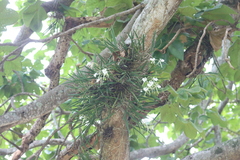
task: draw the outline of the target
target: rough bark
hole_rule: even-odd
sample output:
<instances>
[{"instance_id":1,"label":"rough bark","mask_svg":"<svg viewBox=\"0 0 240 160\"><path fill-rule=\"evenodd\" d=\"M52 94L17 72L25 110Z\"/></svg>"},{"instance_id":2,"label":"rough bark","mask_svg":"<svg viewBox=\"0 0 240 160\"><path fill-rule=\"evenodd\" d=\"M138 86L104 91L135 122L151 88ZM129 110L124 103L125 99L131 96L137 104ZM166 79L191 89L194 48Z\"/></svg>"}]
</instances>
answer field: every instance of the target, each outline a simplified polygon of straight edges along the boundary
<instances>
[{"instance_id":1,"label":"rough bark","mask_svg":"<svg viewBox=\"0 0 240 160\"><path fill-rule=\"evenodd\" d=\"M57 86L59 85L60 74L60 70L65 60L66 55L67 55L70 44L70 39L71 35L67 35L60 37L60 38L56 47L54 56L52 58L50 62L48 67L45 69L45 73L50 80L49 90L51 90ZM47 113L36 120L27 134L25 134L22 138L22 142L20 148L22 149L18 149L13 155L12 160L17 160L29 149L29 145L34 141L36 136L40 133L42 129L45 125L45 123L48 118L50 114L51 113ZM63 30L64 31L68 29L68 25L66 25Z\"/></svg>"},{"instance_id":2,"label":"rough bark","mask_svg":"<svg viewBox=\"0 0 240 160\"><path fill-rule=\"evenodd\" d=\"M129 146L129 135L126 120L125 111L124 107L119 107L115 109L114 108L114 112L109 119L106 120L101 126L101 137L100 142L101 150L100 159L103 160L129 160L129 151L130 153Z\"/></svg>"},{"instance_id":3,"label":"rough bark","mask_svg":"<svg viewBox=\"0 0 240 160\"><path fill-rule=\"evenodd\" d=\"M240 138L238 137L225 142L219 145L217 145L209 149L195 153L184 158L181 160L239 160L240 158Z\"/></svg>"},{"instance_id":4,"label":"rough bark","mask_svg":"<svg viewBox=\"0 0 240 160\"><path fill-rule=\"evenodd\" d=\"M119 159L129 160L129 137L127 128L126 119L124 122L125 109L124 108L129 106L125 106L123 107L119 107L115 109L113 115L104 122L102 126L101 139L100 143L101 149L101 155L100 159L105 160L111 159L112 160L121 160ZM131 33L135 32L139 37L146 36L145 42L145 54L149 54L148 52L152 44L153 37L155 33L157 34L161 32L165 27L174 14L179 5L181 1L179 0L171 0L169 1L165 0L161 1L157 0L150 0L134 24ZM128 40L125 41L128 43Z\"/></svg>"},{"instance_id":5,"label":"rough bark","mask_svg":"<svg viewBox=\"0 0 240 160\"><path fill-rule=\"evenodd\" d=\"M58 157L59 160L66 160L71 158L76 154L79 152L79 146L80 148L81 144L76 144L72 143L71 146L68 147L60 152L60 155ZM139 15L141 13L141 9L140 9L136 11L132 18L125 27L122 31L116 38L118 41L126 39L129 32L130 32L133 25L136 19ZM102 55L100 56L106 57L108 58L111 54L107 48L100 53ZM96 134L91 138L90 142L92 142L92 144L96 143L97 140L99 143L99 138L97 134ZM89 148L91 147L88 147L84 146L84 147ZM100 147L97 148L97 149L98 150ZM90 146L92 146L91 144Z\"/></svg>"},{"instance_id":6,"label":"rough bark","mask_svg":"<svg viewBox=\"0 0 240 160\"><path fill-rule=\"evenodd\" d=\"M68 99L70 93L73 90L65 85L60 85L55 89L48 92L42 96L38 99L25 106L18 108L14 111L6 113L5 115L1 115L0 118L0 133L9 129L12 124L16 125L19 124L25 123L31 120L42 116L50 112L55 108Z\"/></svg>"}]
</instances>

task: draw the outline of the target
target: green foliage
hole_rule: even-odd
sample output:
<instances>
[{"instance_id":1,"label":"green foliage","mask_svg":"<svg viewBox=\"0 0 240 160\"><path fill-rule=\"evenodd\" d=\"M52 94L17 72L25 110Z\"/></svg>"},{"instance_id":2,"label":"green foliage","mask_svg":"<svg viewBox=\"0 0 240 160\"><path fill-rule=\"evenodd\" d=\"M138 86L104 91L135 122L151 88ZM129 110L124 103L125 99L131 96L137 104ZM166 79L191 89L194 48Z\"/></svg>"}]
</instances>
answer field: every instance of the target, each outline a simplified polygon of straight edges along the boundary
<instances>
[{"instance_id":1,"label":"green foliage","mask_svg":"<svg viewBox=\"0 0 240 160\"><path fill-rule=\"evenodd\" d=\"M225 20L229 22L230 23L234 23L234 20L230 14L237 14L234 10L225 5L220 4L222 5L217 5L216 7L209 9L205 10L203 14L202 15L203 18L209 20Z\"/></svg>"},{"instance_id":2,"label":"green foliage","mask_svg":"<svg viewBox=\"0 0 240 160\"><path fill-rule=\"evenodd\" d=\"M23 21L26 26L29 27L34 31L39 32L42 28L42 21L47 18L47 15L45 11L41 6L41 4L42 2L38 0L32 4L31 4L23 9L22 14Z\"/></svg>"},{"instance_id":3,"label":"green foliage","mask_svg":"<svg viewBox=\"0 0 240 160\"><path fill-rule=\"evenodd\" d=\"M239 52L240 48L239 31L234 32L234 37L230 40L233 42L228 53L233 69L226 63L219 66L219 73L211 73L207 72L185 81L177 91L170 86L157 88L158 85L171 78L171 73L176 66L178 60L184 60L184 51L193 44L194 39L201 34L205 26L211 21L223 26L235 23L232 17L236 12L225 5L215 5L220 2L200 0L184 0L174 16L160 35L156 35L157 39L147 57L143 51L145 39L134 34L130 36L132 42L130 46L123 42L117 43L113 31L120 32L132 15L125 17L117 17L112 29L100 28L84 28L76 32L72 37L77 44L85 51L93 53L93 63L83 67L90 59L87 55L83 54L75 43L71 42L69 52L61 71L61 78L71 75L68 84L79 92L60 106L60 111L72 111L78 114L69 130L70 123L59 131L69 140L73 139L67 135L72 135L79 139L84 139L86 135L94 133L97 129L93 124L101 120L101 112L107 110L110 118L113 109L127 102L129 106L126 117L131 117L132 122L141 124L133 129L129 129L131 150L163 145L166 138L175 139L182 131L190 138L189 145L194 144L198 139L203 138L202 142L195 146L196 149L201 150L214 146L214 134L205 135L213 125L219 125L221 129L222 140L224 141L239 134L238 124L240 111L239 101L240 63ZM21 92L26 92L43 95L42 87L46 87L48 80L43 78L44 69L51 58L56 46L56 40L52 40L39 50L35 49L35 45L29 49L23 50L22 54L14 60L4 62L3 69L0 73L0 99L2 103L9 98ZM9 25L18 25L22 23L32 29L41 39L49 37L54 33L61 31L63 23L48 19L45 11L41 6L42 2L37 0L21 1L15 1L20 11L7 8L8 0L1 0L0 5L0 33ZM92 0L82 1L75 1L69 6L61 5L60 9L64 16L78 17L85 16L108 16L132 7L132 2L138 3L142 1L122 0ZM31 129L32 121L13 128L14 133L9 131L3 135L18 145L22 142L16 133L25 134L27 129ZM49 146L44 149L39 159L54 159L60 146ZM36 98L25 95L20 95L14 98L15 107L18 108L29 103ZM45 129L41 131L36 140L41 140L49 136L57 127L51 123L52 118L46 125ZM175 154L161 156L162 159L173 159L182 158L189 153L188 146L183 146ZM158 93L171 93L166 104L153 110L145 108L161 102L158 97ZM14 51L17 47L9 46L0 46L0 59ZM106 47L112 52L113 57L105 59L98 54ZM64 124L72 114L53 117L60 125ZM163 54L162 50L175 35L177 30L184 27L185 28L170 45ZM218 105L228 97L229 102L221 114L217 111ZM153 89L146 92L144 90L154 78L158 79ZM45 23L53 28L51 32L39 33ZM13 146L4 140L0 138L0 148L8 148ZM0 108L0 116L9 107L9 101ZM40 148L34 148L25 153L27 158L32 155ZM234 81L234 91L226 87L229 81ZM151 110L145 119L139 121L144 117L138 113ZM142 67L135 67L135 63L142 63ZM213 54L220 56L221 50ZM147 59L154 58L154 64ZM83 153L82 157L87 158L88 154ZM59 138L57 133L52 137ZM143 82L143 78L147 78L147 82ZM74 71L78 65L80 66L77 71ZM168 135L162 139L162 134ZM97 150L92 152L96 154Z\"/></svg>"},{"instance_id":4,"label":"green foliage","mask_svg":"<svg viewBox=\"0 0 240 160\"><path fill-rule=\"evenodd\" d=\"M8 25L10 25L16 23L19 17L17 12L15 10L7 8L6 7L8 3L8 0L4 0L0 1L0 16L1 14L0 19L0 33L6 29L4 28Z\"/></svg>"}]
</instances>

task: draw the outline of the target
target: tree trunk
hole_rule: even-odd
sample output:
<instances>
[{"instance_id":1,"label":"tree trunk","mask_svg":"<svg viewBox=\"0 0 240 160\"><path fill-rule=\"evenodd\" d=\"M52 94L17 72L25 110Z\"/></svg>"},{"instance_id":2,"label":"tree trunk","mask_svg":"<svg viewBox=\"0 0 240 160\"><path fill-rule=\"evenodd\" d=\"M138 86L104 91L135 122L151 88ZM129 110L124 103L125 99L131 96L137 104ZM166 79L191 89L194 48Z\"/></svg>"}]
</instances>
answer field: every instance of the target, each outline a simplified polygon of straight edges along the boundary
<instances>
[{"instance_id":1,"label":"tree trunk","mask_svg":"<svg viewBox=\"0 0 240 160\"><path fill-rule=\"evenodd\" d=\"M112 117L107 118L105 122L104 121L101 127L101 154L101 160L129 160L129 151L130 153L129 146L129 134L127 126L127 122L125 115L125 111L122 107L118 107L113 111L114 113L110 116Z\"/></svg>"}]
</instances>

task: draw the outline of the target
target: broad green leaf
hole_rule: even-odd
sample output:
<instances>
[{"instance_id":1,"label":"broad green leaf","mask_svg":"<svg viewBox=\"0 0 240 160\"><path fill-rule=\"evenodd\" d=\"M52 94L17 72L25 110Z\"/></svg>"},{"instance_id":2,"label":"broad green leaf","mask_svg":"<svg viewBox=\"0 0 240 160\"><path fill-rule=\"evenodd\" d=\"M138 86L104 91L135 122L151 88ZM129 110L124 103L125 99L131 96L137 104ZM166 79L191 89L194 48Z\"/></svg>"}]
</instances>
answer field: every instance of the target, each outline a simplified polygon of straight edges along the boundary
<instances>
[{"instance_id":1,"label":"broad green leaf","mask_svg":"<svg viewBox=\"0 0 240 160\"><path fill-rule=\"evenodd\" d=\"M106 7L112 6L110 7L115 6L116 6L124 4L126 7L131 8L132 6L132 2L134 1L130 0L105 0Z\"/></svg>"},{"instance_id":2,"label":"broad green leaf","mask_svg":"<svg viewBox=\"0 0 240 160\"><path fill-rule=\"evenodd\" d=\"M193 15L198 11L193 7L187 6L185 7L179 7L178 10L181 14L186 16L193 17Z\"/></svg>"},{"instance_id":3,"label":"broad green leaf","mask_svg":"<svg viewBox=\"0 0 240 160\"><path fill-rule=\"evenodd\" d=\"M1 0L0 3L0 11L1 11L5 9L6 9L7 4L9 3L8 0Z\"/></svg>"},{"instance_id":4,"label":"broad green leaf","mask_svg":"<svg viewBox=\"0 0 240 160\"><path fill-rule=\"evenodd\" d=\"M204 19L213 20L226 20L230 22L230 23L234 23L234 19L232 18L231 14L237 14L234 10L225 5L217 5L217 6L211 9L205 10L202 16Z\"/></svg>"},{"instance_id":5,"label":"broad green leaf","mask_svg":"<svg viewBox=\"0 0 240 160\"><path fill-rule=\"evenodd\" d=\"M105 15L106 17L114 14L118 12L117 11L114 7L108 7L104 13L104 17ZM109 21L106 22L111 23L113 20Z\"/></svg>"},{"instance_id":6,"label":"broad green leaf","mask_svg":"<svg viewBox=\"0 0 240 160\"><path fill-rule=\"evenodd\" d=\"M105 15L106 17L114 14L124 10L127 8L126 5L127 4L120 4L116 6L112 6L108 7L107 8L104 13L104 17Z\"/></svg>"},{"instance_id":7,"label":"broad green leaf","mask_svg":"<svg viewBox=\"0 0 240 160\"><path fill-rule=\"evenodd\" d=\"M30 75L32 79L35 79L39 77L40 76L42 76L42 74L39 70L33 69L30 71Z\"/></svg>"},{"instance_id":8,"label":"broad green leaf","mask_svg":"<svg viewBox=\"0 0 240 160\"><path fill-rule=\"evenodd\" d=\"M188 100L188 96L189 92L188 94L187 90L181 88L178 90L177 91L180 99L184 100Z\"/></svg>"},{"instance_id":9,"label":"broad green leaf","mask_svg":"<svg viewBox=\"0 0 240 160\"><path fill-rule=\"evenodd\" d=\"M189 16L184 16L183 18L182 16L182 20L183 20L185 25L188 26L194 26L205 27L205 26L202 22L201 20L196 20L195 18L187 17ZM196 14L195 15L196 17Z\"/></svg>"},{"instance_id":10,"label":"broad green leaf","mask_svg":"<svg viewBox=\"0 0 240 160\"><path fill-rule=\"evenodd\" d=\"M42 26L42 20L46 19L47 17L46 11L45 11L42 6L41 8L41 3L42 2L38 1L24 9L24 11L22 13L24 24L32 29L32 30L37 32L41 30Z\"/></svg>"},{"instance_id":11,"label":"broad green leaf","mask_svg":"<svg viewBox=\"0 0 240 160\"><path fill-rule=\"evenodd\" d=\"M205 115L201 115L200 117L199 115L199 120L200 120L204 122L208 120L209 118L209 117Z\"/></svg>"},{"instance_id":12,"label":"broad green leaf","mask_svg":"<svg viewBox=\"0 0 240 160\"><path fill-rule=\"evenodd\" d=\"M81 12L76 8L67 6L61 3L60 4L61 6L64 10L64 14L65 12L66 16L76 17L77 13Z\"/></svg>"},{"instance_id":13,"label":"broad green leaf","mask_svg":"<svg viewBox=\"0 0 240 160\"><path fill-rule=\"evenodd\" d=\"M33 66L34 69L38 70L42 70L43 69L43 65L40 60L36 60Z\"/></svg>"},{"instance_id":14,"label":"broad green leaf","mask_svg":"<svg viewBox=\"0 0 240 160\"><path fill-rule=\"evenodd\" d=\"M0 46L0 54L4 54L9 53L15 50L17 47L13 46Z\"/></svg>"},{"instance_id":15,"label":"broad green leaf","mask_svg":"<svg viewBox=\"0 0 240 160\"><path fill-rule=\"evenodd\" d=\"M0 16L1 14L0 19L0 25L5 25L3 26L14 24L16 21L17 23L17 21L19 17L17 12L11 9L7 8L6 9L0 10Z\"/></svg>"},{"instance_id":16,"label":"broad green leaf","mask_svg":"<svg viewBox=\"0 0 240 160\"><path fill-rule=\"evenodd\" d=\"M32 67L32 61L30 59L26 58L22 61L22 65L26 67Z\"/></svg>"},{"instance_id":17,"label":"broad green leaf","mask_svg":"<svg viewBox=\"0 0 240 160\"><path fill-rule=\"evenodd\" d=\"M230 54L228 54L230 57L230 61L234 68L238 68L240 65L240 55L239 57L240 51L240 38L238 38L231 46L229 49L228 53Z\"/></svg>"},{"instance_id":18,"label":"broad green leaf","mask_svg":"<svg viewBox=\"0 0 240 160\"><path fill-rule=\"evenodd\" d=\"M7 76L11 75L13 71L21 71L22 67L21 63L21 59L19 58L16 59L12 61L5 61L4 66L4 71Z\"/></svg>"},{"instance_id":19,"label":"broad green leaf","mask_svg":"<svg viewBox=\"0 0 240 160\"><path fill-rule=\"evenodd\" d=\"M169 104L165 105L162 107L161 107L159 112L161 113L161 120L164 121L171 123L175 122L176 118L176 115L181 115L181 111L177 103L172 103L174 104Z\"/></svg>"},{"instance_id":20,"label":"broad green leaf","mask_svg":"<svg viewBox=\"0 0 240 160\"><path fill-rule=\"evenodd\" d=\"M235 72L234 77L234 81L236 82L240 81L240 69L239 69Z\"/></svg>"},{"instance_id":21,"label":"broad green leaf","mask_svg":"<svg viewBox=\"0 0 240 160\"><path fill-rule=\"evenodd\" d=\"M177 131L181 131L181 133L184 128L184 125L188 122L186 120L181 117L177 117L177 119L174 123L174 126Z\"/></svg>"},{"instance_id":22,"label":"broad green leaf","mask_svg":"<svg viewBox=\"0 0 240 160\"><path fill-rule=\"evenodd\" d=\"M181 60L184 60L184 47L183 42L182 44L179 40L175 40L168 48L169 52L177 58Z\"/></svg>"},{"instance_id":23,"label":"broad green leaf","mask_svg":"<svg viewBox=\"0 0 240 160\"><path fill-rule=\"evenodd\" d=\"M74 64L73 58L69 57L68 56L65 60L63 68L64 74L66 75L70 74L71 69L75 63Z\"/></svg>"},{"instance_id":24,"label":"broad green leaf","mask_svg":"<svg viewBox=\"0 0 240 160\"><path fill-rule=\"evenodd\" d=\"M174 87L173 89L171 85L169 85L168 88L168 90L171 94L172 95L175 97L179 96L178 95L178 93L175 89L174 91Z\"/></svg>"},{"instance_id":25,"label":"broad green leaf","mask_svg":"<svg viewBox=\"0 0 240 160\"><path fill-rule=\"evenodd\" d=\"M225 93L222 91L218 91L217 94L220 100L224 100L226 97L226 93Z\"/></svg>"},{"instance_id":26,"label":"broad green leaf","mask_svg":"<svg viewBox=\"0 0 240 160\"><path fill-rule=\"evenodd\" d=\"M161 118L162 121L171 123L175 121L176 117L174 111L173 113L170 107L170 105L164 105L164 106L160 108Z\"/></svg>"},{"instance_id":27,"label":"broad green leaf","mask_svg":"<svg viewBox=\"0 0 240 160\"><path fill-rule=\"evenodd\" d=\"M157 141L159 138L155 136L154 137L153 135L149 137L148 142L149 147L153 147L159 145L159 143L157 143Z\"/></svg>"},{"instance_id":28,"label":"broad green leaf","mask_svg":"<svg viewBox=\"0 0 240 160\"><path fill-rule=\"evenodd\" d=\"M86 4L86 8L91 12L95 9L97 8L98 9L101 11L104 9L105 4L105 0L87 0Z\"/></svg>"},{"instance_id":29,"label":"broad green leaf","mask_svg":"<svg viewBox=\"0 0 240 160\"><path fill-rule=\"evenodd\" d=\"M181 4L182 8L184 6L197 6L201 3L202 3L203 0L193 0L195 1L189 0L184 0Z\"/></svg>"},{"instance_id":30,"label":"broad green leaf","mask_svg":"<svg viewBox=\"0 0 240 160\"><path fill-rule=\"evenodd\" d=\"M222 64L219 68L219 70L220 70L223 77L228 80L234 81L234 75L236 71L234 69L230 68L228 63L226 63ZM238 58L236 57L237 58L236 60L236 62Z\"/></svg>"},{"instance_id":31,"label":"broad green leaf","mask_svg":"<svg viewBox=\"0 0 240 160\"><path fill-rule=\"evenodd\" d=\"M205 110L208 112L206 112L208 117L209 117L214 125L218 125L218 124L223 127L226 127L227 125L227 121L223 118L221 117L223 116L220 116L216 109L213 109L209 110Z\"/></svg>"},{"instance_id":32,"label":"broad green leaf","mask_svg":"<svg viewBox=\"0 0 240 160\"><path fill-rule=\"evenodd\" d=\"M188 91L191 93L197 93L201 92L202 88L198 86L195 86L187 90Z\"/></svg>"},{"instance_id":33,"label":"broad green leaf","mask_svg":"<svg viewBox=\"0 0 240 160\"><path fill-rule=\"evenodd\" d=\"M192 139L194 139L197 135L197 130L194 126L192 122L188 122L184 124L184 132L186 136Z\"/></svg>"},{"instance_id":34,"label":"broad green leaf","mask_svg":"<svg viewBox=\"0 0 240 160\"><path fill-rule=\"evenodd\" d=\"M191 101L190 100L190 99L185 100L180 98L180 95L179 98L177 100L178 104L179 103L184 107L188 107Z\"/></svg>"}]
</instances>

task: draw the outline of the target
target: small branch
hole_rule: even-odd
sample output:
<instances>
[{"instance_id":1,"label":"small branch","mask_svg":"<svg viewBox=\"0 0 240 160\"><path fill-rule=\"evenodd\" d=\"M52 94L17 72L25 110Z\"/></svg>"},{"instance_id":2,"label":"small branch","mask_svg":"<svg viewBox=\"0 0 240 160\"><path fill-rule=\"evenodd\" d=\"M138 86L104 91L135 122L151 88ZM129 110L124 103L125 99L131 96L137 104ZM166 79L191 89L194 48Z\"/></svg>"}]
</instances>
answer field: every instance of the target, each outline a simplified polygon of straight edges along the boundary
<instances>
[{"instance_id":1,"label":"small branch","mask_svg":"<svg viewBox=\"0 0 240 160\"><path fill-rule=\"evenodd\" d=\"M93 53L84 51L77 43L76 41L71 38L73 37L70 37L71 41L76 45L81 52L85 54L92 60L92 57L91 56L95 55Z\"/></svg>"},{"instance_id":2,"label":"small branch","mask_svg":"<svg viewBox=\"0 0 240 160\"><path fill-rule=\"evenodd\" d=\"M153 147L141 149L133 151L130 154L130 160L136 159L140 159L146 157L152 158L159 157L159 156L171 153L174 153L190 139L183 134L181 134L178 138L171 143L160 146Z\"/></svg>"},{"instance_id":3,"label":"small branch","mask_svg":"<svg viewBox=\"0 0 240 160\"><path fill-rule=\"evenodd\" d=\"M178 30L174 36L168 43L165 47L164 45L164 48L160 50L157 51L159 51L164 54L165 54L166 50L174 41L181 32L182 31L188 28L182 28Z\"/></svg>"},{"instance_id":4,"label":"small branch","mask_svg":"<svg viewBox=\"0 0 240 160\"><path fill-rule=\"evenodd\" d=\"M51 113L53 120L53 126L59 127L59 125L58 125L55 113L55 111L52 111ZM61 132L60 130L56 132L58 133L58 136L62 139L64 139L65 138Z\"/></svg>"},{"instance_id":5,"label":"small branch","mask_svg":"<svg viewBox=\"0 0 240 160\"><path fill-rule=\"evenodd\" d=\"M203 140L205 139L201 138L199 139L190 146L191 147L189 147L185 149L189 150L193 147L197 145ZM214 128L214 126L210 128L205 135L206 138L210 133L211 133Z\"/></svg>"},{"instance_id":6,"label":"small branch","mask_svg":"<svg viewBox=\"0 0 240 160\"><path fill-rule=\"evenodd\" d=\"M5 140L18 149L20 150L22 149L17 146L17 145L6 138L1 134L0 136Z\"/></svg>"},{"instance_id":7,"label":"small branch","mask_svg":"<svg viewBox=\"0 0 240 160\"><path fill-rule=\"evenodd\" d=\"M215 137L214 141L216 146L217 145L220 145L222 141L221 131L219 125L217 125L213 127Z\"/></svg>"},{"instance_id":8,"label":"small branch","mask_svg":"<svg viewBox=\"0 0 240 160\"><path fill-rule=\"evenodd\" d=\"M9 54L5 56L4 57L2 61L0 63L1 66L5 61L8 61L13 60L19 57L21 52L18 53L20 54L18 54L13 58L9 60L7 59L11 56L16 54L14 53L22 49L27 43L24 43L22 44L16 49Z\"/></svg>"},{"instance_id":9,"label":"small branch","mask_svg":"<svg viewBox=\"0 0 240 160\"><path fill-rule=\"evenodd\" d=\"M1 107L7 103L11 98L12 97L9 98L3 102L0 106Z\"/></svg>"},{"instance_id":10,"label":"small branch","mask_svg":"<svg viewBox=\"0 0 240 160\"><path fill-rule=\"evenodd\" d=\"M197 68L198 55L202 41L204 37L206 34L206 30L209 26L210 25L213 23L211 22L209 23L205 26L205 27L203 31L203 33L201 37L197 46L196 52L195 55L195 61L194 68L191 73L186 76L187 77L189 78L192 74L194 74Z\"/></svg>"},{"instance_id":11,"label":"small branch","mask_svg":"<svg viewBox=\"0 0 240 160\"><path fill-rule=\"evenodd\" d=\"M30 39L29 38L19 43L20 46L5 57L3 59L0 63L0 65L4 63L11 55L14 55L14 53L23 47L27 44L31 42L44 43L46 43L50 41L59 37L65 36L73 33L77 30L99 24L100 23L114 19L117 19L115 18L119 17L130 14L130 13L134 12L139 9L144 7L146 5L142 3L128 10L118 13L115 14L107 17L106 18L102 18L98 20L87 23L81 24L66 31L58 33L50 37L43 39L38 40ZM0 44L0 46L4 46L6 44L4 43L5 44ZM11 43L7 43L8 45ZM17 58L17 57L18 56L14 57ZM14 45L13 43L12 45Z\"/></svg>"},{"instance_id":12,"label":"small branch","mask_svg":"<svg viewBox=\"0 0 240 160\"><path fill-rule=\"evenodd\" d=\"M46 144L47 146L52 136L66 125L72 121L75 117L77 114L74 114L67 122L60 127L53 131L52 134L51 133L45 142L38 151L27 159L28 160L30 160L34 157L38 158L43 149L46 147Z\"/></svg>"},{"instance_id":13,"label":"small branch","mask_svg":"<svg viewBox=\"0 0 240 160\"><path fill-rule=\"evenodd\" d=\"M8 130L12 132L15 134L20 138L24 137L22 136L24 135L20 132L15 131L11 129Z\"/></svg>"}]
</instances>

